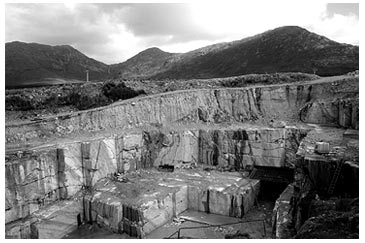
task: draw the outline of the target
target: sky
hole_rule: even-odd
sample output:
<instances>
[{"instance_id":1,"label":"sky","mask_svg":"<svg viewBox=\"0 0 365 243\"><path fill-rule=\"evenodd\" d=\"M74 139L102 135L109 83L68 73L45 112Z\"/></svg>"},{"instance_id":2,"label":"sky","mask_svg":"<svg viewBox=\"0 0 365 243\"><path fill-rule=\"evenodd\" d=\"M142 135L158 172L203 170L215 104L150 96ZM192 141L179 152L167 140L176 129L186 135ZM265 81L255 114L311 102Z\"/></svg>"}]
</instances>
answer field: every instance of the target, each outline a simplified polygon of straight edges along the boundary
<instances>
[{"instance_id":1,"label":"sky","mask_svg":"<svg viewBox=\"0 0 365 243\"><path fill-rule=\"evenodd\" d=\"M120 63L150 47L157 47L168 52L185 52L216 43L236 40L251 36L275 28L288 25L296 25L339 42L358 45L360 36L359 7L358 3L329 3L317 1L226 1L198 1L182 3L82 3L76 4L72 2L58 3L5 3L5 42L16 41L33 42L52 45L71 45L88 56L108 64Z\"/></svg>"}]
</instances>

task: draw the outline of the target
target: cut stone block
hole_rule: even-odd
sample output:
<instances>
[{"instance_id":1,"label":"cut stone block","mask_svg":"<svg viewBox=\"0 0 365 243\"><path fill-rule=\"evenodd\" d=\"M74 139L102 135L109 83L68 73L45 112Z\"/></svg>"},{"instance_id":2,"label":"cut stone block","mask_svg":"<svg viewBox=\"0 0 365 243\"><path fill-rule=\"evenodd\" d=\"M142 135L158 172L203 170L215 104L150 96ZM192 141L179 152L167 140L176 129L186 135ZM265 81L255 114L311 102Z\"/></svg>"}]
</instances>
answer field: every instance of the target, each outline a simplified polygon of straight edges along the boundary
<instances>
[{"instance_id":1,"label":"cut stone block","mask_svg":"<svg viewBox=\"0 0 365 243\"><path fill-rule=\"evenodd\" d=\"M187 186L183 186L176 191L175 196L175 215L178 215L188 209L188 186L186 185Z\"/></svg>"},{"instance_id":2,"label":"cut stone block","mask_svg":"<svg viewBox=\"0 0 365 243\"><path fill-rule=\"evenodd\" d=\"M18 220L14 222L5 225L5 239L33 239L38 238L38 236L34 226L34 223L38 220L35 218L29 218L29 217L23 220Z\"/></svg>"},{"instance_id":3,"label":"cut stone block","mask_svg":"<svg viewBox=\"0 0 365 243\"><path fill-rule=\"evenodd\" d=\"M117 172L117 166L115 146L115 138L110 138L91 142L90 147L90 152L91 168L88 168L90 172L91 178L91 184L94 185L97 181L106 176Z\"/></svg>"},{"instance_id":4,"label":"cut stone block","mask_svg":"<svg viewBox=\"0 0 365 243\"><path fill-rule=\"evenodd\" d=\"M188 208L192 210L200 211L205 212L209 212L209 207L207 199L208 191L207 189L199 188L200 187L189 186L188 191Z\"/></svg>"},{"instance_id":5,"label":"cut stone block","mask_svg":"<svg viewBox=\"0 0 365 243\"><path fill-rule=\"evenodd\" d=\"M82 206L80 202L74 201L61 201L43 210L34 213L34 217L38 218L38 222L35 224L38 234L38 238L43 239L59 239L63 237L67 234L75 230L81 222Z\"/></svg>"},{"instance_id":6,"label":"cut stone block","mask_svg":"<svg viewBox=\"0 0 365 243\"><path fill-rule=\"evenodd\" d=\"M83 170L82 162L81 147L81 143L73 143L71 144L67 144L62 147L64 154L64 179L61 183L63 188L65 192L64 198L68 198L72 196L81 189L84 183ZM59 163L63 163L60 160Z\"/></svg>"},{"instance_id":7,"label":"cut stone block","mask_svg":"<svg viewBox=\"0 0 365 243\"><path fill-rule=\"evenodd\" d=\"M41 208L55 201L59 198L57 177L57 150L53 149L40 151L31 151L26 154L19 157L13 155L13 159L6 162L5 167L5 194L6 198L5 221L7 223L26 217Z\"/></svg>"},{"instance_id":8,"label":"cut stone block","mask_svg":"<svg viewBox=\"0 0 365 243\"><path fill-rule=\"evenodd\" d=\"M19 220L6 225L6 238L29 239L33 238L34 239L59 239L75 230L82 221L82 206L80 202L76 201L60 201L56 203L43 208L35 212L29 217L23 220Z\"/></svg>"}]
</instances>

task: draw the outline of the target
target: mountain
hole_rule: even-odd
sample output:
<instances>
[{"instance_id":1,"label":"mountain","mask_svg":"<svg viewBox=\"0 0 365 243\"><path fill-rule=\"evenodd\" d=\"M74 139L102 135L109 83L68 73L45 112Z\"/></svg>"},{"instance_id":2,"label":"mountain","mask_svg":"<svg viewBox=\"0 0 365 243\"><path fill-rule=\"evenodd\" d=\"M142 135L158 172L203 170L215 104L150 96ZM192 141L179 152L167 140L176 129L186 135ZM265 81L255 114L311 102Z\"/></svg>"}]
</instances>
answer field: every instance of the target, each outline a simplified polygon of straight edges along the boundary
<instances>
[{"instance_id":1,"label":"mountain","mask_svg":"<svg viewBox=\"0 0 365 243\"><path fill-rule=\"evenodd\" d=\"M41 85L68 82L86 81L86 70L89 70L89 81L102 79L106 77L108 73L108 65L104 64L86 56L74 48L68 45L53 46L34 43L15 42L5 43L5 65L6 87L19 87L33 85Z\"/></svg>"},{"instance_id":2,"label":"mountain","mask_svg":"<svg viewBox=\"0 0 365 243\"><path fill-rule=\"evenodd\" d=\"M90 80L101 80L112 77L116 78L163 79L216 78L242 75L253 73L297 72L312 73L322 76L330 76L343 74L359 69L359 47L347 44L341 44L296 26L285 26L237 41L215 44L185 53L171 53L165 52L155 47L144 50L121 64L107 65L90 58L68 45L52 46L33 43L13 42L5 44L5 65L6 87L22 87L32 85L39 85L69 82L83 82L86 76L85 71L89 70Z\"/></svg>"},{"instance_id":3,"label":"mountain","mask_svg":"<svg viewBox=\"0 0 365 243\"><path fill-rule=\"evenodd\" d=\"M165 52L156 47L155 47L144 50L133 57L122 63L118 64L111 65L111 72L117 74L117 76L125 78L139 78L152 76L164 71L169 67L171 61L174 57L180 54Z\"/></svg>"},{"instance_id":4,"label":"mountain","mask_svg":"<svg viewBox=\"0 0 365 243\"><path fill-rule=\"evenodd\" d=\"M341 44L296 26L285 26L256 35L251 37L236 41L225 43L221 43L205 47L189 52L181 54L166 53L158 49L152 51L149 49L140 53L123 63L115 65L113 71L123 78L135 77L161 79L212 78L234 76L253 73L296 72L314 73L323 76L337 75L342 74L359 69L359 47L347 44Z\"/></svg>"}]
</instances>

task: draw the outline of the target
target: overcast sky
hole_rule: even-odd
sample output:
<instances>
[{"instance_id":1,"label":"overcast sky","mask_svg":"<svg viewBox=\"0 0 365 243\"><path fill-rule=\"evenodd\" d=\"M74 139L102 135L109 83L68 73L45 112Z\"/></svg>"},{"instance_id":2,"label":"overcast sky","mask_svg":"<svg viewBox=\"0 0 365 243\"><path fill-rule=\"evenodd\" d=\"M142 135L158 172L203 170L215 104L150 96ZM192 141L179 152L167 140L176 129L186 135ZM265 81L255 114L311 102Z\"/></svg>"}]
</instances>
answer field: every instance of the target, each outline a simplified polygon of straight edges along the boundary
<instances>
[{"instance_id":1,"label":"overcast sky","mask_svg":"<svg viewBox=\"0 0 365 243\"><path fill-rule=\"evenodd\" d=\"M299 1L282 2L278 1L226 1L187 3L146 3L132 4L122 3L100 4L92 3L74 4L70 3L60 4L51 4L41 3L35 4L11 3L5 4L5 36L6 42L17 40L27 42L34 42L53 45L66 44L71 45L88 56L108 64L119 63L150 47L158 47L165 51L172 52L184 52L215 43L240 39L285 25L297 25L339 42L359 45L359 4L341 3L328 4L323 2Z\"/></svg>"}]
</instances>

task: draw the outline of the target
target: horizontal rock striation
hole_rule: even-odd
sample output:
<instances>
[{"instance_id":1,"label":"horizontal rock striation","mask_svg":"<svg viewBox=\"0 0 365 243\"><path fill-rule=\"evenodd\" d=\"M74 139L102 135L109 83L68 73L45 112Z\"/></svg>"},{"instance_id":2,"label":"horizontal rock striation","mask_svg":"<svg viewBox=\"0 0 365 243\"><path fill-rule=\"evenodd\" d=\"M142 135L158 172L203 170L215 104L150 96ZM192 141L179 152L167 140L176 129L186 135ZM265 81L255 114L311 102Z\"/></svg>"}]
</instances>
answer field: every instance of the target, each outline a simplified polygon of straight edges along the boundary
<instances>
[{"instance_id":1,"label":"horizontal rock striation","mask_svg":"<svg viewBox=\"0 0 365 243\"><path fill-rule=\"evenodd\" d=\"M358 78L346 76L341 76L300 84L277 85L246 88L191 90L172 92L128 100L103 107L86 111L52 117L38 121L11 125L6 125L6 144L22 143L29 142L35 139L41 139L46 140L53 136L69 136L76 132L93 132L113 129L122 130L135 127L140 127L147 124L167 124L185 121L196 121L212 123L219 123L227 121L235 121L239 122L254 121L263 118L276 120L299 120L309 123L330 124L358 128L358 86Z\"/></svg>"},{"instance_id":2,"label":"horizontal rock striation","mask_svg":"<svg viewBox=\"0 0 365 243\"><path fill-rule=\"evenodd\" d=\"M358 184L348 178L359 178L358 165L343 155L334 161L322 155L314 155L311 150L314 142L309 139L303 140L310 129L287 126L283 119L358 129L358 78L341 78L324 82L244 88L179 91L125 101L105 107L72 114L62 115L34 122L6 126L6 145L30 143L39 139L49 144L38 148L7 151L5 167L5 196L6 231L9 238L46 237L52 227L40 226L39 221L52 214L41 215L60 203L78 198L83 189L100 188L84 197L81 208L87 221L96 221L106 225L116 232L123 231L140 238L186 208L229 216L242 216L253 204L254 195L258 189L244 186L245 181L236 180L237 186L209 187L209 183L189 183L199 181L193 176L172 181L164 178L173 184L171 188L164 182L144 194L150 195L149 201L135 203L129 199L138 197L145 198L141 192L149 188L150 184L127 191L126 183L119 184L116 189L124 191L118 195L104 183L116 173L128 172L138 174L141 170L172 164L175 168L216 167L229 171L239 170L248 166L295 167L296 173L294 192L290 189L296 204L290 219L297 231L306 217L298 208L305 210L308 200L313 198L313 188L321 196L326 194L339 163L344 163L336 193L343 193L341 188L352 187L351 195L358 195ZM85 138L73 141L59 140L58 144L51 145L48 141L56 136L62 137L113 130L113 135ZM57 237L73 228L80 212L79 207L72 212L73 222L60 231ZM336 153L343 152L351 147L342 145ZM266 120L273 120L270 126L258 125ZM278 212L277 220L288 219ZM154 193L160 193L161 187L166 193L157 197ZM56 220L65 221L61 216L55 216ZM331 144L331 152L336 146ZM298 192L296 187L302 182ZM152 125L147 130L146 125Z\"/></svg>"}]
</instances>

